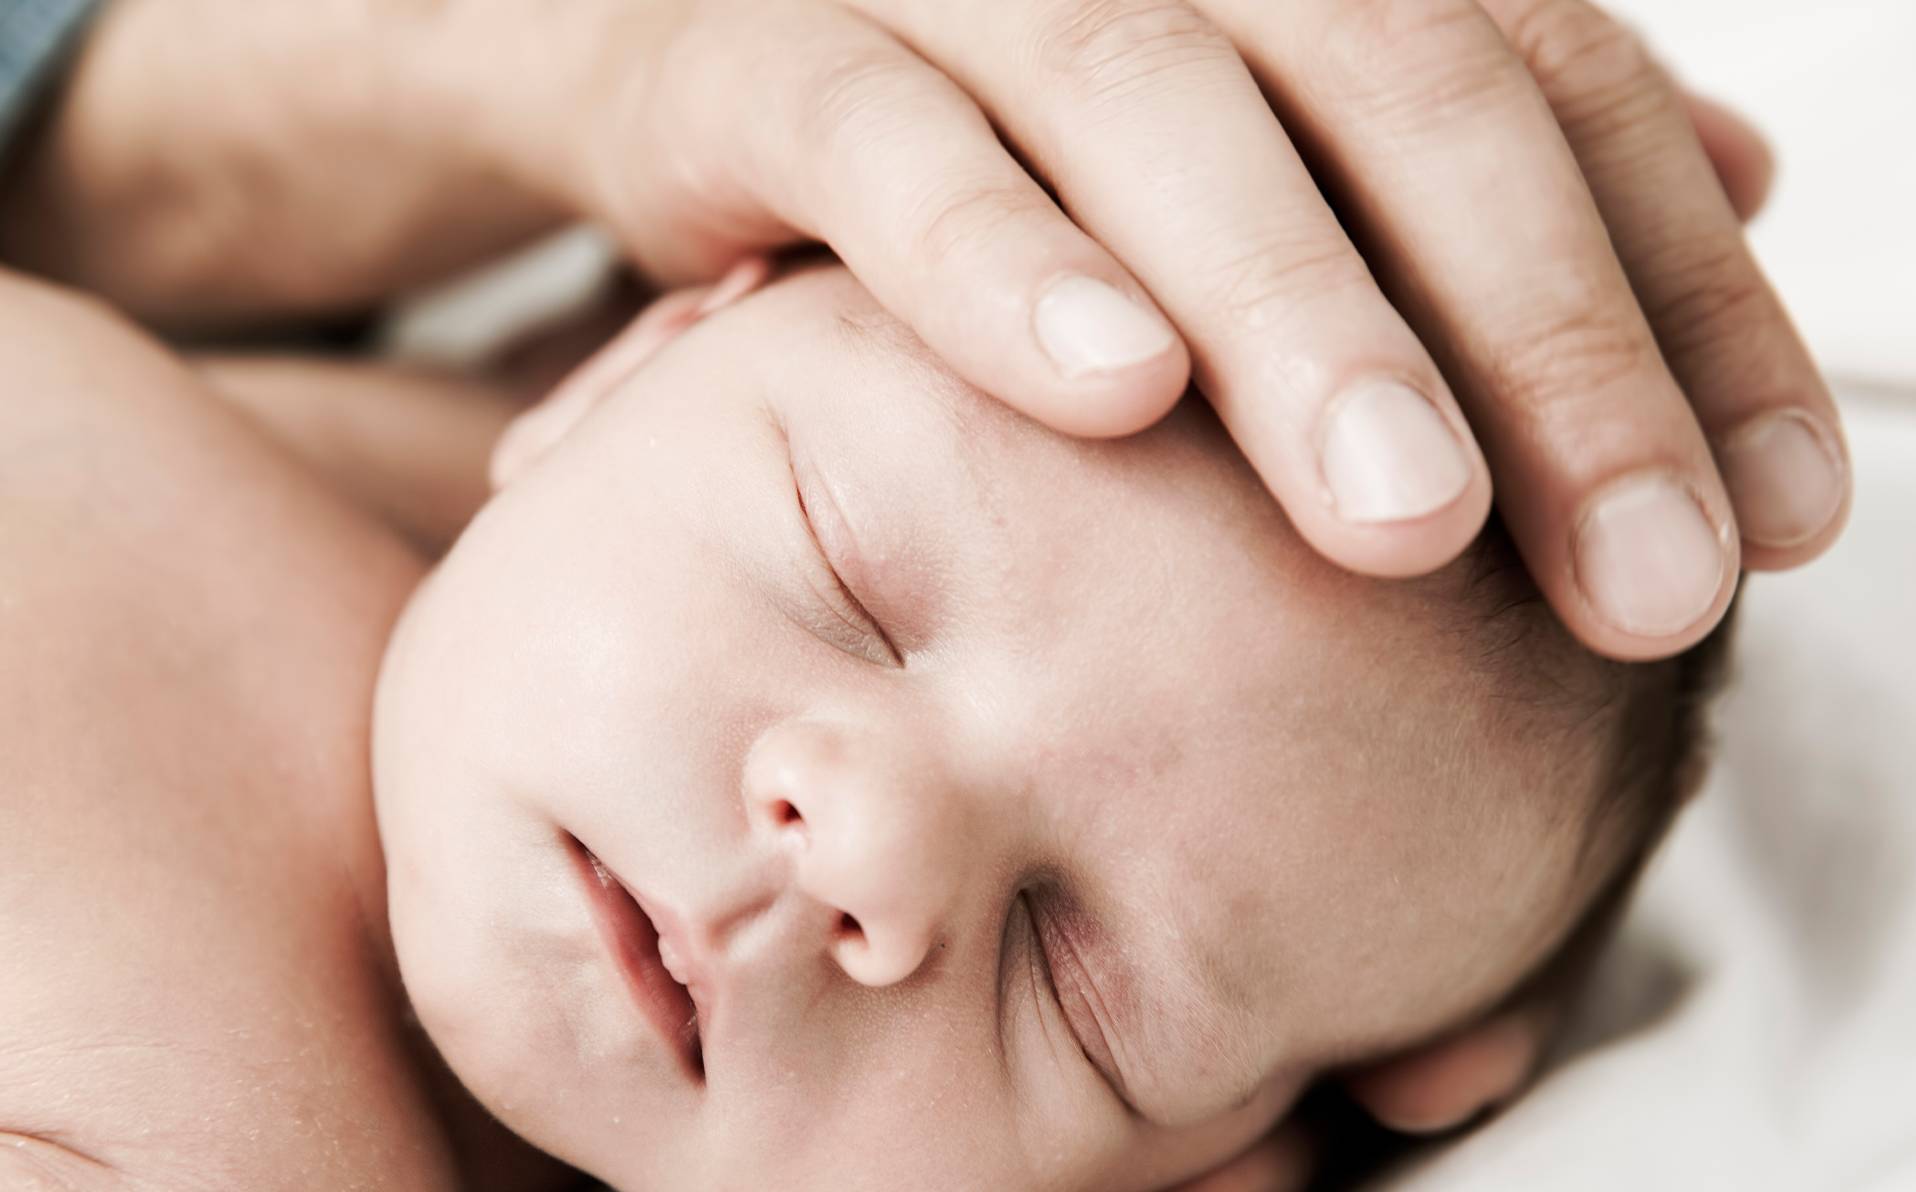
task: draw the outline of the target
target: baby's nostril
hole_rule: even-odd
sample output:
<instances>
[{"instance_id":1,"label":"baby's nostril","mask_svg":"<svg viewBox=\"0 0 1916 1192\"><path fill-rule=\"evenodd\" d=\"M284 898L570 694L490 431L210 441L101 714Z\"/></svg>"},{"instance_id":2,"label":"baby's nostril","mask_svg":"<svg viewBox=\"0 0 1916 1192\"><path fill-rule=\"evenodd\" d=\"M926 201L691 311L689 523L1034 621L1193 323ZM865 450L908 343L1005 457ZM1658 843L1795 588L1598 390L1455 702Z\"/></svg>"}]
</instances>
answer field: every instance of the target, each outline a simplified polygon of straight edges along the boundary
<instances>
[{"instance_id":1,"label":"baby's nostril","mask_svg":"<svg viewBox=\"0 0 1916 1192\"><path fill-rule=\"evenodd\" d=\"M849 913L842 913L839 922L839 933L841 937L855 939L863 937L862 927L856 918Z\"/></svg>"},{"instance_id":2,"label":"baby's nostril","mask_svg":"<svg viewBox=\"0 0 1916 1192\"><path fill-rule=\"evenodd\" d=\"M782 828L803 823L803 816L795 806L789 800L778 800L772 805L771 812L774 823Z\"/></svg>"}]
</instances>

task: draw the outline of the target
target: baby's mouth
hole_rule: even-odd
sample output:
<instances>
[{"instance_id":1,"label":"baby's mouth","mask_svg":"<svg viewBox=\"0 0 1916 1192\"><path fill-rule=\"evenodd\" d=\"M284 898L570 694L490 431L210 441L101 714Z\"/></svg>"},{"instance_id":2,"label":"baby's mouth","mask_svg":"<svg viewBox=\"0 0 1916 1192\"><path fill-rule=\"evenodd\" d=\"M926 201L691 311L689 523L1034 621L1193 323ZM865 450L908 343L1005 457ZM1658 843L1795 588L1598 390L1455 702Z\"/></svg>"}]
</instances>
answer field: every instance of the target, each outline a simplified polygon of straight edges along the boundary
<instances>
[{"instance_id":1,"label":"baby's mouth","mask_svg":"<svg viewBox=\"0 0 1916 1192\"><path fill-rule=\"evenodd\" d=\"M697 1008L691 990L690 965L669 939L662 938L658 924L620 879L575 837L565 837L587 887L596 924L614 956L640 1011L673 1049L688 1075L702 1082L704 1071Z\"/></svg>"}]
</instances>

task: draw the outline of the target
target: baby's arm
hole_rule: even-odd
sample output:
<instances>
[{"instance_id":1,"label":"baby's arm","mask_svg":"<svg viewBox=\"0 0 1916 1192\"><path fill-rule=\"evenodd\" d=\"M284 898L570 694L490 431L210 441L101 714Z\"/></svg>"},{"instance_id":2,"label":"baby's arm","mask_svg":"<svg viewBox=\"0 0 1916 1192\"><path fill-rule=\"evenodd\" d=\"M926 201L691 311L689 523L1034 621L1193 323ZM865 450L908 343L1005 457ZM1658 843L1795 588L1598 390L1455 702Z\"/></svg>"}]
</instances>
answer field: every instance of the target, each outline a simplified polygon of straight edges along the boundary
<instances>
[{"instance_id":1,"label":"baby's arm","mask_svg":"<svg viewBox=\"0 0 1916 1192\"><path fill-rule=\"evenodd\" d=\"M235 356L203 357L193 362L203 381L338 493L404 536L430 557L442 554L488 497L487 467L492 445L524 403L505 383L348 357Z\"/></svg>"},{"instance_id":2,"label":"baby's arm","mask_svg":"<svg viewBox=\"0 0 1916 1192\"><path fill-rule=\"evenodd\" d=\"M535 327L471 371L412 366L367 357L218 354L197 356L192 363L206 384L339 494L394 529L431 558L442 554L489 496L488 465L493 446L512 418L545 396L554 385L631 323L639 296L623 283L612 286L597 302L557 322Z\"/></svg>"},{"instance_id":3,"label":"baby's arm","mask_svg":"<svg viewBox=\"0 0 1916 1192\"><path fill-rule=\"evenodd\" d=\"M407 1048L394 989L380 974L375 924L346 893L378 860L369 829L363 784L364 710L383 632L414 575L409 557L301 477L158 349L89 304L0 274L0 328L7 365L0 429L0 958L0 1187L72 1189L451 1189L456 1183L448 1148Z\"/></svg>"}]
</instances>

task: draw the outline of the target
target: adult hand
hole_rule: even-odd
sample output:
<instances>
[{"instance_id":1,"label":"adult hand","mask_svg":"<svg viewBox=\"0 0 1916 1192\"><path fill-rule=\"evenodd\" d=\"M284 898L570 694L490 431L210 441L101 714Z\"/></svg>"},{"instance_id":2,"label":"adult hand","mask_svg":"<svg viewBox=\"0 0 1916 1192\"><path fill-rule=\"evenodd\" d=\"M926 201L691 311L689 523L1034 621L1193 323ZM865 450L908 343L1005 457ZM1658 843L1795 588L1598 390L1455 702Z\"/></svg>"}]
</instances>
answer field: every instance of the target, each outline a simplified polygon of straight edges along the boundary
<instances>
[{"instance_id":1,"label":"adult hand","mask_svg":"<svg viewBox=\"0 0 1916 1192\"><path fill-rule=\"evenodd\" d=\"M340 7L239 6L235 0L112 9L123 57L154 70L126 41L140 20L178 32L188 10L323 27L342 45L407 66L332 91L356 98L404 186L369 165L325 174L378 180L412 218L386 222L379 252L295 254L342 293L359 274L400 280L571 210L604 220L661 280L709 277L743 253L807 238L827 241L878 296L967 378L1050 424L1080 434L1125 434L1163 414L1193 375L1298 527L1327 556L1358 571L1399 576L1434 569L1463 549L1487 513L1494 476L1504 515L1542 589L1579 638L1618 658L1665 655L1695 642L1723 613L1740 565L1783 568L1815 556L1838 533L1849 492L1844 451L1829 395L1754 262L1679 95L1636 40L1584 0L777 0L609 0L373 7L394 27L370 39L340 32ZM422 231L412 273L392 267L412 231ZM314 87L306 73L286 69L279 88ZM255 237L283 256L298 237ZM338 224L338 203L313 205Z\"/></svg>"},{"instance_id":2,"label":"adult hand","mask_svg":"<svg viewBox=\"0 0 1916 1192\"><path fill-rule=\"evenodd\" d=\"M1722 615L1741 563L1786 567L1818 553L1836 532L1848 489L1842 444L1828 392L1751 257L1679 94L1634 37L1583 0L1184 0L990 0L958 7L921 0L821 0L773 5L688 0L660 53L594 105L606 121L578 143L581 192L661 274L705 274L743 249L803 234L828 241L872 290L969 379L1053 425L1081 434L1122 434L1155 420L1182 392L1187 366L1302 532L1326 555L1355 570L1395 576L1426 571L1453 557L1480 528L1495 476L1504 515L1544 593L1579 638L1615 657L1656 657L1692 644Z\"/></svg>"}]
</instances>

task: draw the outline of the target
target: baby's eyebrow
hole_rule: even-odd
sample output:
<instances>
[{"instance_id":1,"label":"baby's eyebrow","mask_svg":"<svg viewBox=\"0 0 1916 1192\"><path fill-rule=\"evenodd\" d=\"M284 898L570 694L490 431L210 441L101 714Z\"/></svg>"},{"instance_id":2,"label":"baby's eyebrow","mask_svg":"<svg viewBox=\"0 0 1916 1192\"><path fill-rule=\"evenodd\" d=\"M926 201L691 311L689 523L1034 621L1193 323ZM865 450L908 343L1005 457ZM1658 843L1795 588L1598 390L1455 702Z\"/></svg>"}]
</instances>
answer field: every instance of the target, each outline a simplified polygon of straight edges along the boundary
<instances>
[{"instance_id":1,"label":"baby's eyebrow","mask_svg":"<svg viewBox=\"0 0 1916 1192\"><path fill-rule=\"evenodd\" d=\"M850 350L862 356L884 360L904 357L914 361L929 357L929 351L912 331L890 314L877 307L843 307L835 312L835 321L842 340Z\"/></svg>"},{"instance_id":2,"label":"baby's eyebrow","mask_svg":"<svg viewBox=\"0 0 1916 1192\"><path fill-rule=\"evenodd\" d=\"M839 338L852 354L886 367L879 375L893 375L916 390L911 399L929 404L957 449L957 458L967 471L971 486L982 491L992 488L992 466L1003 467L1004 430L1027 420L995 399L985 398L949 372L948 367L907 327L890 314L876 308L841 309L835 314Z\"/></svg>"}]
</instances>

